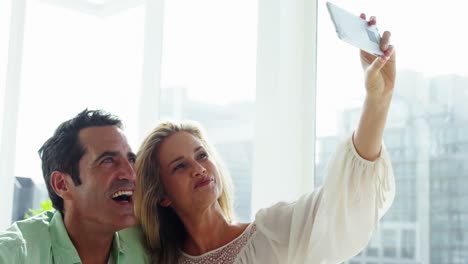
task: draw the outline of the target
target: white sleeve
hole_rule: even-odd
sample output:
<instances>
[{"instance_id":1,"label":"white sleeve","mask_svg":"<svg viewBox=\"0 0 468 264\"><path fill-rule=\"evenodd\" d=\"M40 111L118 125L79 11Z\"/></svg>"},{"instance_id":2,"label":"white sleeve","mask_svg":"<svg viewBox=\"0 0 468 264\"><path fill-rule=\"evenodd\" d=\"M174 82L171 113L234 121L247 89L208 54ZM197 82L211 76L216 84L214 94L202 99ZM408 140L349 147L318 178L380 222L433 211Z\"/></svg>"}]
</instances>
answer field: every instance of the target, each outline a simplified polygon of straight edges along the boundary
<instances>
[{"instance_id":1,"label":"white sleeve","mask_svg":"<svg viewBox=\"0 0 468 264\"><path fill-rule=\"evenodd\" d=\"M395 193L395 183L388 153L382 148L380 157L375 161L367 161L360 157L355 149L351 137L339 146L335 154L330 160L324 185L311 194L304 196L293 203L280 203L258 212L255 220L258 230L264 234L270 241L269 243L278 258L285 263L340 263L358 254L367 244L379 220L388 209L393 201Z\"/></svg>"}]
</instances>

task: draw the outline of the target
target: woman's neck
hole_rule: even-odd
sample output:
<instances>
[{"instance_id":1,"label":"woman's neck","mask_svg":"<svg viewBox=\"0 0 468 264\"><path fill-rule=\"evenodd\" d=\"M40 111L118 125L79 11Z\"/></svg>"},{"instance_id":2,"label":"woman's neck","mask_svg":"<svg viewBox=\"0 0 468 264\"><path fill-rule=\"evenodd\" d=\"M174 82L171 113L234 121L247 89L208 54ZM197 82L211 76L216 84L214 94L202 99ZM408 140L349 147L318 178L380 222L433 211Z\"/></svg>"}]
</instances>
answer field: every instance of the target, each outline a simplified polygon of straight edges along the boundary
<instances>
[{"instance_id":1,"label":"woman's neck","mask_svg":"<svg viewBox=\"0 0 468 264\"><path fill-rule=\"evenodd\" d=\"M202 212L198 212L188 216L180 216L187 233L187 238L183 247L183 251L191 255L200 255L225 245L236 238L238 236L244 231L247 225L235 224L230 223L226 220L218 203L215 203L212 207L208 208Z\"/></svg>"}]
</instances>

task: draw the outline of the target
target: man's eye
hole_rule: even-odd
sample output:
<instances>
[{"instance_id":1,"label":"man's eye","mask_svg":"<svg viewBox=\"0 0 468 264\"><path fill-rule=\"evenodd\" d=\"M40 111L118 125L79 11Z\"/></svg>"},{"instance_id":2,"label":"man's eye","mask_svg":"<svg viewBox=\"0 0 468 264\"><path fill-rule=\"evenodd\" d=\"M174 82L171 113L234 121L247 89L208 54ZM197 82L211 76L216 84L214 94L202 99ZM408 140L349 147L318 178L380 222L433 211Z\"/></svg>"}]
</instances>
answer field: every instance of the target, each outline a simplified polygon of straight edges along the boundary
<instances>
[{"instance_id":1,"label":"man's eye","mask_svg":"<svg viewBox=\"0 0 468 264\"><path fill-rule=\"evenodd\" d=\"M113 163L114 161L115 160L111 157L110 157L103 159L101 162L101 164L108 163Z\"/></svg>"},{"instance_id":2,"label":"man's eye","mask_svg":"<svg viewBox=\"0 0 468 264\"><path fill-rule=\"evenodd\" d=\"M136 161L136 157L131 157L127 160L131 163L134 164Z\"/></svg>"}]
</instances>

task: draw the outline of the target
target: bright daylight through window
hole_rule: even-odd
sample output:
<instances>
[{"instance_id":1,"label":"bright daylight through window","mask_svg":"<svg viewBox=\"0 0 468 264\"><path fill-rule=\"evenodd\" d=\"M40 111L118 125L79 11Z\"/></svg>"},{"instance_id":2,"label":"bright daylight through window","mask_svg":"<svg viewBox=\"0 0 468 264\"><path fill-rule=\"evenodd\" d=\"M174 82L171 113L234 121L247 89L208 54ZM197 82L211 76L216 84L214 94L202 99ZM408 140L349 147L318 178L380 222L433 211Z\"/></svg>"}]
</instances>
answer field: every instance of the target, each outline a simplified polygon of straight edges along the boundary
<instances>
[{"instance_id":1,"label":"bright daylight through window","mask_svg":"<svg viewBox=\"0 0 468 264\"><path fill-rule=\"evenodd\" d=\"M464 3L457 1L393 1L352 2L337 0L334 3L358 15L365 12L367 16L377 16L377 25L381 33L385 30L391 31L397 54L397 83L384 137L385 144L391 156L396 180L396 198L390 210L385 216L368 247L356 257L349 261L350 264L366 263L405 264L427 263L448 264L468 263L468 207L464 206L468 200L468 168L466 164L468 157L468 55L463 51L468 44L468 39L460 36L468 22L464 11ZM338 39L326 9L325 1L319 1L317 104L317 146L316 175L320 184L327 160L342 136L347 135L356 127L364 94L364 87L359 87L363 76L359 69L359 55L356 49ZM346 72L346 78L336 78Z\"/></svg>"},{"instance_id":2,"label":"bright daylight through window","mask_svg":"<svg viewBox=\"0 0 468 264\"><path fill-rule=\"evenodd\" d=\"M386 147L391 156L396 182L396 198L391 208L382 220L365 250L346 264L468 264L468 78L468 39L463 37L468 22L464 2L452 0L443 1L355 1L335 0L334 3L357 15L377 16L377 25L380 31L390 30L397 54L397 83L384 137ZM59 124L85 108L108 110L124 119L126 133L134 150L139 146L138 138L139 102L144 68L145 18L145 1L113 1L119 5L113 6L111 1L81 1L25 0L26 4L22 57L21 90L17 122L14 172L15 180L12 221L23 219L29 208L38 208L47 197L37 150ZM159 99L159 118L164 119L191 119L201 123L231 172L235 190L235 211L241 222L251 221L254 210L252 186L257 97L256 93L258 1L248 0L228 1L204 0L164 0L164 21ZM338 39L326 8L325 0L317 0L318 26L316 95L315 187L323 183L327 162L338 144L356 128L365 94L358 50ZM0 77L6 76L9 31L8 24L10 6L4 0L0 5ZM4 87L0 85L0 99L2 103Z\"/></svg>"}]
</instances>

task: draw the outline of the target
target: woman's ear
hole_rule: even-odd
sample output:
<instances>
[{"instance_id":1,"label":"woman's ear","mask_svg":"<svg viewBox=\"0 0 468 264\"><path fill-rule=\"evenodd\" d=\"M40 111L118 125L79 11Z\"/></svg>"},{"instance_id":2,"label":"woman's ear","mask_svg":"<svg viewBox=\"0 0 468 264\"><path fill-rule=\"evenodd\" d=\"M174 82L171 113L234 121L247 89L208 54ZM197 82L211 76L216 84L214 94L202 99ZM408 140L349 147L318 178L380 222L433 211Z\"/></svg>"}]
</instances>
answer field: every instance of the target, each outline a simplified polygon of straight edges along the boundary
<instances>
[{"instance_id":1,"label":"woman's ear","mask_svg":"<svg viewBox=\"0 0 468 264\"><path fill-rule=\"evenodd\" d=\"M70 184L71 178L68 174L58 171L53 171L51 175L50 182L50 184L55 193L59 196L64 200L70 200L72 196L71 191Z\"/></svg>"},{"instance_id":2,"label":"woman's ear","mask_svg":"<svg viewBox=\"0 0 468 264\"><path fill-rule=\"evenodd\" d=\"M169 199L165 198L161 198L159 201L159 204L164 207L169 207L172 203Z\"/></svg>"}]
</instances>

